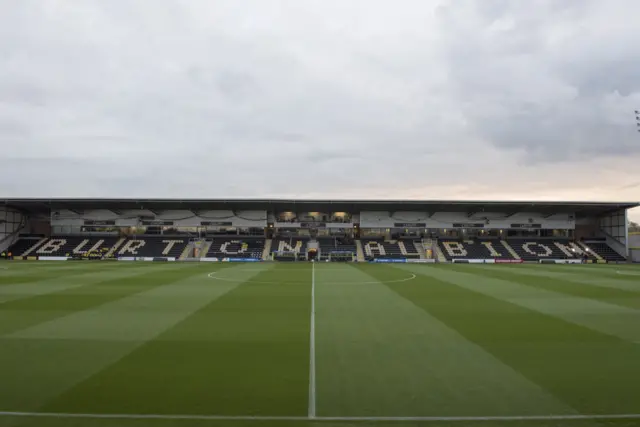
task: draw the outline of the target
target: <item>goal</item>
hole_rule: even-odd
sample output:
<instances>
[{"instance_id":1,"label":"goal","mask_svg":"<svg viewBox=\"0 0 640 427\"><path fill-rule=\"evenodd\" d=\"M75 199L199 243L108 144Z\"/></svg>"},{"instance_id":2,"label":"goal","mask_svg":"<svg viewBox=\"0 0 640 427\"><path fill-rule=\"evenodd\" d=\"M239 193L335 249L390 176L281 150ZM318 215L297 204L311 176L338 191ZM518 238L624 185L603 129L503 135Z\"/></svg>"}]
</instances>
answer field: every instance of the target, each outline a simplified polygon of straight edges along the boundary
<instances>
[{"instance_id":1,"label":"goal","mask_svg":"<svg viewBox=\"0 0 640 427\"><path fill-rule=\"evenodd\" d=\"M293 251L276 251L272 253L272 260L275 261L299 261L302 257L300 253Z\"/></svg>"},{"instance_id":2,"label":"goal","mask_svg":"<svg viewBox=\"0 0 640 427\"><path fill-rule=\"evenodd\" d=\"M333 262L352 262L354 261L356 257L355 253L346 251L331 251L328 257L328 261Z\"/></svg>"}]
</instances>

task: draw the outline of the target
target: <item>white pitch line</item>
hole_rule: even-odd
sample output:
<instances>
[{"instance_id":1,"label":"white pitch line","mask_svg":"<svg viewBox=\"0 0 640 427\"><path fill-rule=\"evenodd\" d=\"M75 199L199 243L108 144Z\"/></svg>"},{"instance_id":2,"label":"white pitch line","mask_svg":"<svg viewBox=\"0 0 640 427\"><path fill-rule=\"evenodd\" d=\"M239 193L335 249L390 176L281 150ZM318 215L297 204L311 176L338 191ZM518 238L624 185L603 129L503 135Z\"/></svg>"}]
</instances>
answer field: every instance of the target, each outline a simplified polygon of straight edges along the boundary
<instances>
[{"instance_id":1,"label":"white pitch line","mask_svg":"<svg viewBox=\"0 0 640 427\"><path fill-rule=\"evenodd\" d=\"M381 421L404 422L429 421L439 422L454 421L502 421L557 420L640 419L640 414L569 414L565 415L535 415L513 416L424 416L390 417L346 416L327 416L313 417L313 421L361 421L376 422ZM169 420L213 420L278 421L299 421L310 420L312 417L295 416L223 415L151 414L65 413L39 412L20 412L0 411L0 416L9 417L34 417L68 419L74 418L85 419L146 419Z\"/></svg>"},{"instance_id":2,"label":"white pitch line","mask_svg":"<svg viewBox=\"0 0 640 427\"><path fill-rule=\"evenodd\" d=\"M352 282L348 282L332 281L331 284L336 285L354 285L377 284L386 284L399 283L413 280L417 278L416 274L412 274L408 277L399 279L384 281L374 281ZM208 278L222 281L233 282L251 283L258 284L281 284L284 282L278 281L261 281L255 280L235 279L231 278L219 277L217 275L220 271L215 271L207 274ZM295 282L286 282L290 284Z\"/></svg>"},{"instance_id":3,"label":"white pitch line","mask_svg":"<svg viewBox=\"0 0 640 427\"><path fill-rule=\"evenodd\" d=\"M1 411L0 416L11 417L30 417L53 418L58 418L62 419L66 418L103 419L145 419L168 420L253 420L257 421L276 420L308 420L309 418L305 416L254 416L214 415L168 414L120 414L98 413L66 413L36 412L19 412Z\"/></svg>"},{"instance_id":4,"label":"white pitch line","mask_svg":"<svg viewBox=\"0 0 640 427\"><path fill-rule=\"evenodd\" d=\"M311 293L311 303L310 326L310 352L309 375L309 394L308 417L311 418L316 418L316 378L315 355L315 262L312 262Z\"/></svg>"},{"instance_id":5,"label":"white pitch line","mask_svg":"<svg viewBox=\"0 0 640 427\"><path fill-rule=\"evenodd\" d=\"M332 267L327 266L323 267L319 267L319 271L353 271L351 267ZM287 267L278 271L284 271L288 272L293 271L308 271L308 268L291 268ZM237 271L243 271L241 272L250 271L265 271L265 269L249 268L238 268Z\"/></svg>"}]
</instances>

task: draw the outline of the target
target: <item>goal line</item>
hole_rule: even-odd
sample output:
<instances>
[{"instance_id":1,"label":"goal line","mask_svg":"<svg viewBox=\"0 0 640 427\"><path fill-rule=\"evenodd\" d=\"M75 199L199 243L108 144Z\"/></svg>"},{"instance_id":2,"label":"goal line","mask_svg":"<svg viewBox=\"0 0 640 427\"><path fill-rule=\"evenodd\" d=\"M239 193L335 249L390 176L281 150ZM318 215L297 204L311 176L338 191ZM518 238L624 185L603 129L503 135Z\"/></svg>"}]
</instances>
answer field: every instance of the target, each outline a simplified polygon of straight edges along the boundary
<instances>
[{"instance_id":1,"label":"goal line","mask_svg":"<svg viewBox=\"0 0 640 427\"><path fill-rule=\"evenodd\" d=\"M380 421L405 422L430 421L438 422L457 421L530 421L541 420L587 420L640 419L640 414L583 414L549 415L499 416L437 416L393 417L375 416L371 417L363 416L317 416L313 417L305 416L283 416L235 415L190 415L184 414L180 415L164 414L118 414L96 413L65 413L43 412L22 412L0 411L0 417L32 417L69 419L73 418L84 419L124 419L189 420L270 421L356 421L367 421L371 422Z\"/></svg>"}]
</instances>

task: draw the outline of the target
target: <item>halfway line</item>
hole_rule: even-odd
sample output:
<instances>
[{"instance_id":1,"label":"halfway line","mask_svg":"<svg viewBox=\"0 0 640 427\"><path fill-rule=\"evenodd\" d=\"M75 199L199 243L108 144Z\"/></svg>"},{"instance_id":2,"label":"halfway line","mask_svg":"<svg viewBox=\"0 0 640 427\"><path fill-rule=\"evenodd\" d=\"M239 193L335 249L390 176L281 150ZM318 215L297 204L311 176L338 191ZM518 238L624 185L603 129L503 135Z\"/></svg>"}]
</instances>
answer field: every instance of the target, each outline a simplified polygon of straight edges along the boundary
<instances>
[{"instance_id":1,"label":"halfway line","mask_svg":"<svg viewBox=\"0 0 640 427\"><path fill-rule=\"evenodd\" d=\"M312 262L311 293L311 303L310 326L310 341L309 386L309 394L308 417L311 418L316 418L316 384L315 351L315 262Z\"/></svg>"}]
</instances>

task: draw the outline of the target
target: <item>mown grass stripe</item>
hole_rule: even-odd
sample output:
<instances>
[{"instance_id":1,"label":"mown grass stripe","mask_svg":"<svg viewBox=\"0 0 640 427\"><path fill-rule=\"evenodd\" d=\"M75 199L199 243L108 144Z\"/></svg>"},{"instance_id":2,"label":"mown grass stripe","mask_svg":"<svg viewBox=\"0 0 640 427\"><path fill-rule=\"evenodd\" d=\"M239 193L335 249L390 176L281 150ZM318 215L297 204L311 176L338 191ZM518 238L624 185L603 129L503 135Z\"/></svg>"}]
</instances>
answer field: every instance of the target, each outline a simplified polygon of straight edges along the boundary
<instances>
[{"instance_id":1,"label":"mown grass stripe","mask_svg":"<svg viewBox=\"0 0 640 427\"><path fill-rule=\"evenodd\" d=\"M8 268L7 270L0 270L0 300L2 300L1 294L12 293L12 288L21 289L25 289L24 285L30 283L45 284L53 284L58 283L60 278L74 278L78 276L82 277L115 270L112 265L104 264L100 266L90 266L86 265L63 269L62 268L48 269L32 267L27 269Z\"/></svg>"},{"instance_id":2,"label":"mown grass stripe","mask_svg":"<svg viewBox=\"0 0 640 427\"><path fill-rule=\"evenodd\" d=\"M554 317L635 343L640 341L640 311L585 298L570 296L501 279L481 276L473 273L476 266L467 264L465 272L451 268L429 267L423 270L425 274L512 303Z\"/></svg>"},{"instance_id":3,"label":"mown grass stripe","mask_svg":"<svg viewBox=\"0 0 640 427\"><path fill-rule=\"evenodd\" d=\"M640 412L640 402L637 398L640 394L640 346L563 320L555 316L546 315L534 309L540 302L533 293L523 291L522 286L514 283L510 288L507 282L435 268L402 267L407 270L418 272L430 278L425 286L413 286L406 284L389 285L392 289L409 299L528 378L581 412L597 414ZM567 310L574 310L572 306L567 306Z\"/></svg>"},{"instance_id":4,"label":"mown grass stripe","mask_svg":"<svg viewBox=\"0 0 640 427\"><path fill-rule=\"evenodd\" d=\"M306 415L308 402L309 350L310 271L290 272L284 275L276 273L278 266L266 265L261 273L258 266L251 266L251 272L243 272L244 266L229 268L220 276L229 280L204 279L203 285L211 287L230 286L234 288L214 301L206 304L186 318L120 360L48 404L43 410L57 411L134 412L173 413L187 411L194 414L211 413L270 415ZM252 283L252 278L257 281L275 283Z\"/></svg>"},{"instance_id":5,"label":"mown grass stripe","mask_svg":"<svg viewBox=\"0 0 640 427\"><path fill-rule=\"evenodd\" d=\"M616 288L606 288L602 286L581 282L579 278L570 281L553 277L544 277L522 274L512 270L493 266L488 267L482 266L477 266L473 273L484 276L507 280L534 287L577 297L587 298L607 303L635 309L640 309L640 294L638 293Z\"/></svg>"},{"instance_id":6,"label":"mown grass stripe","mask_svg":"<svg viewBox=\"0 0 640 427\"><path fill-rule=\"evenodd\" d=\"M79 311L86 310L151 288L177 279L185 274L184 266L165 266L159 267L141 266L136 268L127 268L110 272L96 272L92 275L75 276L71 279L60 277L56 279L60 282L60 286L47 283L40 284L41 289L32 290L30 294L0 304L0 336L8 334ZM159 271L168 273L160 280L153 280L153 274Z\"/></svg>"},{"instance_id":7,"label":"mown grass stripe","mask_svg":"<svg viewBox=\"0 0 640 427\"><path fill-rule=\"evenodd\" d=\"M45 295L80 287L84 285L101 281L111 277L116 278L121 277L125 277L135 270L143 271L144 266L138 265L139 266L125 267L120 269L110 268L100 269L94 270L88 266L59 274L52 275L47 272L38 272L38 280L15 284L9 284L0 287L0 309L2 309L4 304L12 301Z\"/></svg>"},{"instance_id":8,"label":"mown grass stripe","mask_svg":"<svg viewBox=\"0 0 640 427\"><path fill-rule=\"evenodd\" d=\"M211 297L212 289L204 280L204 269L189 266L187 270L180 269L162 272L162 277L159 271L153 272L157 275L152 284L130 286L125 284L127 290L131 290L127 294L87 309L72 313L5 336L9 338L117 341L145 341L158 334L158 330L163 331L184 318L186 312L190 311L194 305L201 306L201 297L205 300ZM111 289L122 288L123 284L109 285Z\"/></svg>"},{"instance_id":9,"label":"mown grass stripe","mask_svg":"<svg viewBox=\"0 0 640 427\"><path fill-rule=\"evenodd\" d=\"M18 333L11 338L0 338L0 376L2 383L0 390L0 410L34 411L38 409L69 389L90 378L157 336L176 323L186 318L195 311L236 286L230 283L209 286L204 282L207 270L195 266L173 269L157 266L148 268L148 274L145 278L146 291L137 286L131 295L109 303L111 310L88 310L74 313L63 319L58 319L21 331L23 338ZM164 312L165 317L158 316L153 323L142 321L142 326L121 321L117 306L128 308L136 311L140 309L139 303L133 307L126 303L131 300L143 302L147 310ZM128 334L127 327L137 332L136 340L93 340L78 334L74 328L82 328L83 321L89 321L97 336L105 339L104 332ZM111 390L116 395L120 395L126 388L135 383L138 373L133 370L121 386ZM173 290L173 295L183 292L182 299L171 305L172 292L165 293L162 299L158 297L159 288ZM169 367L177 361L170 356L160 361ZM43 331L48 331L58 336L41 338ZM110 285L127 289L127 284ZM137 322L134 318L128 317L129 322ZM97 389L102 390L102 384L98 383Z\"/></svg>"},{"instance_id":10,"label":"mown grass stripe","mask_svg":"<svg viewBox=\"0 0 640 427\"><path fill-rule=\"evenodd\" d=\"M597 273L597 268L590 269L594 271L572 270L576 267L570 265L564 266L559 265L557 269L541 269L522 268L519 266L493 266L497 268L504 268L505 271L511 271L518 274L527 275L536 277L557 279L607 288L624 290L640 294L640 276L624 275L611 271L611 274L603 275Z\"/></svg>"},{"instance_id":11,"label":"mown grass stripe","mask_svg":"<svg viewBox=\"0 0 640 427\"><path fill-rule=\"evenodd\" d=\"M322 273L322 267L316 270L317 341L318 393L319 416L398 416L509 415L527 413L573 413L572 409L416 305L389 289L381 282L396 282L400 278L412 277L408 273L386 266L360 265L351 272ZM421 286L426 284L426 278L403 282L408 286Z\"/></svg>"}]
</instances>

